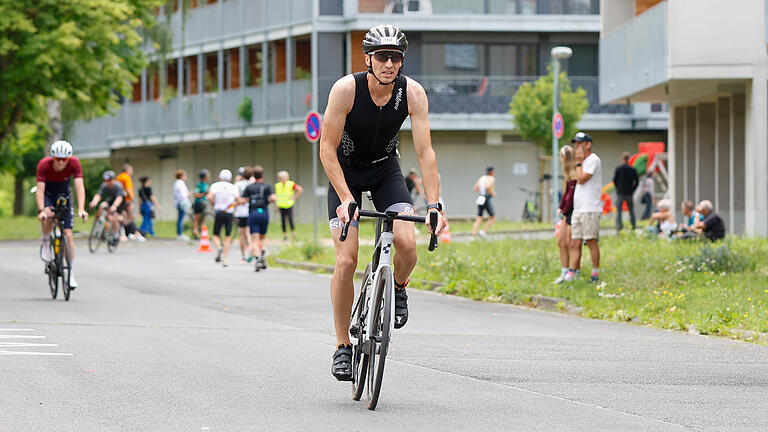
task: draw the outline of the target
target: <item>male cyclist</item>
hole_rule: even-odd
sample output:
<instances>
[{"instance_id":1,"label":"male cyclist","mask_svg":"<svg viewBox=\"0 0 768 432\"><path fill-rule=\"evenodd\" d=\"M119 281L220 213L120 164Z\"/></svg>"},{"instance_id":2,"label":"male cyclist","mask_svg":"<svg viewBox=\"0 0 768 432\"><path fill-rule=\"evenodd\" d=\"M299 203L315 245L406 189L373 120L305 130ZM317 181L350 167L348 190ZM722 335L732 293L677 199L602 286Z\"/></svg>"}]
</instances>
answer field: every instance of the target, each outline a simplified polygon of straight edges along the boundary
<instances>
[{"instance_id":1,"label":"male cyclist","mask_svg":"<svg viewBox=\"0 0 768 432\"><path fill-rule=\"evenodd\" d=\"M398 133L406 117L410 115L414 143L428 202L427 211L438 213L437 236L442 232L445 223L438 200L439 180L435 153L431 144L426 93L419 83L401 74L408 43L404 33L392 25L378 25L368 31L363 41L363 52L368 71L348 75L338 80L331 89L325 115L320 147L320 156L330 183L327 200L331 231L336 252L336 264L331 283L331 298L333 307L337 349L333 355L332 373L338 380L347 381L352 380L351 349L349 326L354 293L353 278L357 263L358 251L357 227L353 220L346 242L338 241L342 226L349 221L349 206L351 202L361 203L362 191L371 191L376 210L413 214L413 207L395 152L399 143ZM394 221L394 245L397 252L393 258L395 285L395 328L403 327L408 319L407 297L405 289L417 260L414 229L403 221Z\"/></svg>"},{"instance_id":2,"label":"male cyclist","mask_svg":"<svg viewBox=\"0 0 768 432\"><path fill-rule=\"evenodd\" d=\"M112 238L109 240L115 243L119 242L119 226L118 219L124 208L124 191L121 183L116 180L116 175L114 171L109 170L102 173L103 182L99 190L88 205L92 208L99 206L97 217L99 217L102 211L107 211L107 220L109 221L112 232Z\"/></svg>"},{"instance_id":3,"label":"male cyclist","mask_svg":"<svg viewBox=\"0 0 768 432\"><path fill-rule=\"evenodd\" d=\"M87 222L88 214L84 209L85 193L82 169L79 159L72 156L73 152L71 144L66 141L60 140L52 144L50 150L51 156L41 159L37 167L37 174L36 203L39 211L38 218L41 222L42 244L42 259L49 263L53 258L50 251L50 234L53 229L53 208L58 197L65 196L70 206L70 210L63 219L64 233L70 246L68 249L71 268L70 273L70 288L74 289L78 285L74 276L73 264L74 258L73 217L71 203L70 178L74 178L74 182L77 196L78 216Z\"/></svg>"}]
</instances>

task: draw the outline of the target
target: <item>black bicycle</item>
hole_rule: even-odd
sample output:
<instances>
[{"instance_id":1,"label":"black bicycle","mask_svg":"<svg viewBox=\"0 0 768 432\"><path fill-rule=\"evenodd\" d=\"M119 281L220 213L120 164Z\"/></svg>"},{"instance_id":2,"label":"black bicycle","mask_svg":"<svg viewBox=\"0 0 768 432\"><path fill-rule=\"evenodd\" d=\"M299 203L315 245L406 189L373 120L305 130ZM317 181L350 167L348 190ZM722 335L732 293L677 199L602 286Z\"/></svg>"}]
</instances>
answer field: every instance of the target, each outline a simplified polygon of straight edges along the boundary
<instances>
[{"instance_id":1,"label":"black bicycle","mask_svg":"<svg viewBox=\"0 0 768 432\"><path fill-rule=\"evenodd\" d=\"M120 226L118 230L118 236L114 236L111 226L111 222L107 221L108 208L103 205L99 208L100 214L98 218L95 218L89 235L88 243L90 252L94 254L101 244L102 243L106 243L109 252L113 252L117 247L119 243L119 235L124 233L124 227L118 222L117 222Z\"/></svg>"},{"instance_id":2,"label":"black bicycle","mask_svg":"<svg viewBox=\"0 0 768 432\"><path fill-rule=\"evenodd\" d=\"M62 290L65 300L68 301L71 293L70 278L72 266L70 259L70 250L71 246L63 232L64 228L64 221L68 213L71 214L72 210L71 205L67 196L57 196L55 205L52 209L54 216L54 226L50 235L51 261L46 263L45 272L48 276L49 287L53 299L57 298L59 283L61 283Z\"/></svg>"},{"instance_id":3,"label":"black bicycle","mask_svg":"<svg viewBox=\"0 0 768 432\"><path fill-rule=\"evenodd\" d=\"M360 210L359 217L377 218L376 245L371 261L366 268L358 297L352 312L350 331L350 335L358 340L353 345L353 400L361 399L363 391L367 386L367 407L371 410L375 410L380 394L385 362L394 324L394 281L392 265L393 226L396 219L417 223L421 223L425 220L424 216L402 215L392 211L379 212ZM432 233L428 249L432 252L438 245L437 237ZM434 233L437 226L437 214L433 212L430 216L430 224ZM349 225L348 222L342 229L340 241L345 241ZM351 203L349 208L351 221L357 208L357 203Z\"/></svg>"}]
</instances>

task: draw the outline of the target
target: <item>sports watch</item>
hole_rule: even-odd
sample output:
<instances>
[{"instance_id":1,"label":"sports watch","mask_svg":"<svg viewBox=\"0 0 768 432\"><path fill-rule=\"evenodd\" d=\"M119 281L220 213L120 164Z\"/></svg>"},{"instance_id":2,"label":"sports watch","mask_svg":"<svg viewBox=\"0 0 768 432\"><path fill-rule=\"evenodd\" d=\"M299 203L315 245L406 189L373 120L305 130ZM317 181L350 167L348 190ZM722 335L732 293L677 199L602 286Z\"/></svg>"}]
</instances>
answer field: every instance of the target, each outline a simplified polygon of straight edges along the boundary
<instances>
[{"instance_id":1,"label":"sports watch","mask_svg":"<svg viewBox=\"0 0 768 432\"><path fill-rule=\"evenodd\" d=\"M433 208L438 210L438 211L442 212L443 210L442 204L438 202L439 203L436 203L428 204L427 209L426 207L427 211L428 211Z\"/></svg>"}]
</instances>

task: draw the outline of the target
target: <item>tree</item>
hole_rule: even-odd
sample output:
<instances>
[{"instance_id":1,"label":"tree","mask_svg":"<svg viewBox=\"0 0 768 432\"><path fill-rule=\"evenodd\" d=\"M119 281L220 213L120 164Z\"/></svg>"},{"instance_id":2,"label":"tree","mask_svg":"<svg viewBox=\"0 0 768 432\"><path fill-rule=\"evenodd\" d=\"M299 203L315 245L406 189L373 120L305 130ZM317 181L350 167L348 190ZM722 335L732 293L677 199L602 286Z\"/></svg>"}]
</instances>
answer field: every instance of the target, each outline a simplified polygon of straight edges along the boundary
<instances>
[{"instance_id":1,"label":"tree","mask_svg":"<svg viewBox=\"0 0 768 432\"><path fill-rule=\"evenodd\" d=\"M155 7L162 5L162 0L0 0L0 150L7 145L17 126L22 123L39 124L40 113L45 114L50 100L67 100L88 117L104 114L117 107L119 95L126 95L146 63L139 30L155 24Z\"/></svg>"},{"instance_id":2,"label":"tree","mask_svg":"<svg viewBox=\"0 0 768 432\"><path fill-rule=\"evenodd\" d=\"M23 182L25 178L35 175L38 162L45 146L47 133L45 129L29 123L21 123L7 141L8 145L0 149L0 169L12 173L14 177L14 194L13 215L21 215L23 211L24 186Z\"/></svg>"},{"instance_id":3,"label":"tree","mask_svg":"<svg viewBox=\"0 0 768 432\"><path fill-rule=\"evenodd\" d=\"M551 69L548 75L540 77L533 85L526 83L520 87L510 103L510 112L514 117L516 128L524 139L532 141L549 154L551 153L552 131L551 125L553 113L552 108L553 90L554 86L553 82L554 76ZM565 123L564 137L572 137L577 131L577 125L588 106L586 91L580 87L575 91L571 91L571 83L566 73L562 72L559 79L560 93L560 112L563 116Z\"/></svg>"}]
</instances>

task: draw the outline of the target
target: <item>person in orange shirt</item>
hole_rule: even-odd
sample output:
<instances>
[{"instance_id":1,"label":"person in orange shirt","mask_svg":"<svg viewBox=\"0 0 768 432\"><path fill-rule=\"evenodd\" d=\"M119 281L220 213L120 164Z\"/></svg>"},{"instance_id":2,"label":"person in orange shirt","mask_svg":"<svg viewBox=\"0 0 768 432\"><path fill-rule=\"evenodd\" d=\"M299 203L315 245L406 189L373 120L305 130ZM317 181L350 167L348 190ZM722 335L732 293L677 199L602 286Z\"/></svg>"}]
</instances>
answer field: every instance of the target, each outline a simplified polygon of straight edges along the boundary
<instances>
[{"instance_id":1,"label":"person in orange shirt","mask_svg":"<svg viewBox=\"0 0 768 432\"><path fill-rule=\"evenodd\" d=\"M130 164L126 163L123 166L123 171L116 178L122 185L125 192L125 203L122 207L123 224L129 239L139 241L141 242L146 240L138 230L134 222L133 211L134 213L134 189L132 181L133 168Z\"/></svg>"}]
</instances>

